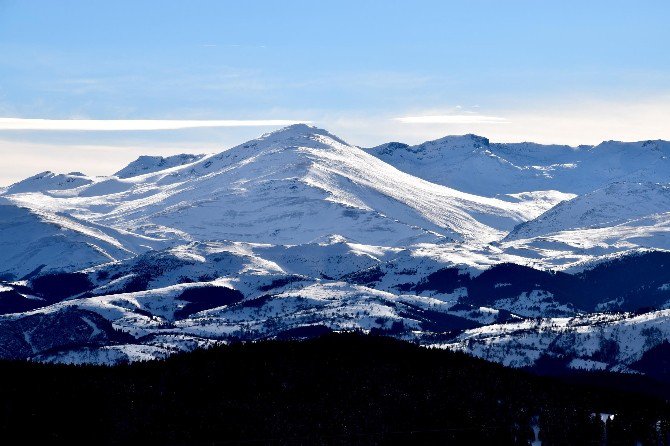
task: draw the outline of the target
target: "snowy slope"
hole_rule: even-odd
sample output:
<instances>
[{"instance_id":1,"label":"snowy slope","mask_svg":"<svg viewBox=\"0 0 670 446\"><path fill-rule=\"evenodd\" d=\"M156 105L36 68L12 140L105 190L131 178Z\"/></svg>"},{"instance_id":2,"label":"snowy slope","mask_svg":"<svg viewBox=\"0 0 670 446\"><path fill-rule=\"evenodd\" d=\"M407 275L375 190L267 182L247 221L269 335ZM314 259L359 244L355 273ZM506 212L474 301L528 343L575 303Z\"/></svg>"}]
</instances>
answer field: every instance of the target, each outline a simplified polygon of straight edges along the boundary
<instances>
[{"instance_id":1,"label":"snowy slope","mask_svg":"<svg viewBox=\"0 0 670 446\"><path fill-rule=\"evenodd\" d=\"M553 208L536 218L517 226L505 239L511 240L534 237L568 230L594 228L601 228L615 226L645 217L670 211L670 184L618 182L559 204Z\"/></svg>"},{"instance_id":2,"label":"snowy slope","mask_svg":"<svg viewBox=\"0 0 670 446\"><path fill-rule=\"evenodd\" d=\"M469 330L459 336L456 342L442 345L444 347L464 351L482 358L515 367L531 366L543 355L565 359L571 368L598 369L610 369L618 371L627 371L629 365L640 359L643 353L670 337L670 310L662 310L641 315L625 314L604 314L590 315L571 318L558 318L542 320L528 320L523 322L488 326Z\"/></svg>"},{"instance_id":3,"label":"snowy slope","mask_svg":"<svg viewBox=\"0 0 670 446\"><path fill-rule=\"evenodd\" d=\"M17 206L5 198L0 197L0 276L19 278L32 272L55 270L76 270L102 263L131 257L148 248L142 246L152 244L152 240L127 234L107 228L102 228L63 215L42 211L35 211Z\"/></svg>"},{"instance_id":4,"label":"snowy slope","mask_svg":"<svg viewBox=\"0 0 670 446\"><path fill-rule=\"evenodd\" d=\"M442 238L494 239L513 222L525 219L522 212L512 204L470 195L421 181L400 172L322 130L302 125L297 125L268 135L209 158L173 174L168 180L172 185L195 172L195 177L179 184L161 204L169 206L158 215L151 215L151 222L176 228L192 235L261 242L305 243L335 234L363 243L399 245ZM183 226L190 221L207 221L214 215L226 215L227 219L208 226L204 235L199 228ZM139 221L143 223L149 218L140 216ZM182 206L185 201L196 205ZM167 178L156 178L160 183ZM170 203L175 203L174 210L170 208ZM151 209L140 209L144 214Z\"/></svg>"},{"instance_id":5,"label":"snowy slope","mask_svg":"<svg viewBox=\"0 0 670 446\"><path fill-rule=\"evenodd\" d=\"M670 250L670 189L667 184L627 182L618 182L562 203L536 218L517 226L498 246L506 254L535 259L537 267L542 265L577 270L583 265L593 264L610 256L645 249Z\"/></svg>"}]
</instances>

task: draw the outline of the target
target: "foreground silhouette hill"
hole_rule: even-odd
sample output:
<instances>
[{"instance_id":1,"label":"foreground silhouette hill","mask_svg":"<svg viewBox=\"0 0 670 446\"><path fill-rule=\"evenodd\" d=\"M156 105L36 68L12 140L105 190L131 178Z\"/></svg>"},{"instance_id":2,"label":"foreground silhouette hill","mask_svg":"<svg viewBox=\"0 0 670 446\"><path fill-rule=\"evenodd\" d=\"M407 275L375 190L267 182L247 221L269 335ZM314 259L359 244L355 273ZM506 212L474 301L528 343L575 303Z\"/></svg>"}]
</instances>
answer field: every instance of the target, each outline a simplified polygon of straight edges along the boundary
<instances>
[{"instance_id":1,"label":"foreground silhouette hill","mask_svg":"<svg viewBox=\"0 0 670 446\"><path fill-rule=\"evenodd\" d=\"M177 355L164 360L111 367L50 365L26 362L0 362L0 439L20 438L23 444L271 444L527 444L536 437L532 427L538 428L544 445L614 444L667 444L670 427L670 411L662 396L662 389L646 377L584 375L569 382L560 378L540 377L453 352L423 348L390 338L355 334L331 334L307 341L270 341L229 345ZM601 421L600 413L617 414L606 424ZM622 387L640 391L623 392Z\"/></svg>"}]
</instances>

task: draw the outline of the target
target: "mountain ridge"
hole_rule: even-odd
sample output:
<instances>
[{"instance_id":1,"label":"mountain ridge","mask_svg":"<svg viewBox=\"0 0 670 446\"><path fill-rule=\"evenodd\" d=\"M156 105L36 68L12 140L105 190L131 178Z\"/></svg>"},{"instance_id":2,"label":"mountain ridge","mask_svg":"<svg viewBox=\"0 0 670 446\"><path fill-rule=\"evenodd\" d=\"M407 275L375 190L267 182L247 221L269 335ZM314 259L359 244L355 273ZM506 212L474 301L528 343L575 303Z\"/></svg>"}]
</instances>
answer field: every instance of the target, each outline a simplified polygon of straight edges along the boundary
<instances>
[{"instance_id":1,"label":"mountain ridge","mask_svg":"<svg viewBox=\"0 0 670 446\"><path fill-rule=\"evenodd\" d=\"M524 367L553 352L548 348L557 339L592 340L641 354L613 355L597 347L565 349L560 357L574 362L573 366L629 371L636 360L656 343L640 344L640 336L611 336L632 324L647 329L660 326L655 338L670 337L665 327L670 300L665 254L670 251L670 177L665 142L614 143L577 147L493 143L477 135L449 136L414 146L394 142L365 151L320 128L295 124L214 154L139 158L110 177L42 173L0 191L0 324L16 336L29 329L42 338L39 344L13 339L5 356L57 362L117 362L145 360L230 340L317 335L325 329L336 331L363 330L482 356L485 343L496 344L492 360ZM51 334L44 329L49 323L59 325ZM68 345L68 330L72 330L75 342ZM636 274L627 283L619 281L628 274Z\"/></svg>"}]
</instances>

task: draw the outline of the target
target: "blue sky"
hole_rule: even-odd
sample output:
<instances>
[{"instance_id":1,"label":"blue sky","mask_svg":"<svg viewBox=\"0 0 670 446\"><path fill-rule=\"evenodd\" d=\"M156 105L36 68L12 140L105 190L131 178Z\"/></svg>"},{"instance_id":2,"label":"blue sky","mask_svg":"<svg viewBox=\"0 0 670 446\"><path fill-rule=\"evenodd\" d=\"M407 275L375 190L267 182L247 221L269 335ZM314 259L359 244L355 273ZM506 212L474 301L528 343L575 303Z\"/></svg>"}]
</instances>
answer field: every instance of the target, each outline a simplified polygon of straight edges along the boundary
<instances>
[{"instance_id":1,"label":"blue sky","mask_svg":"<svg viewBox=\"0 0 670 446\"><path fill-rule=\"evenodd\" d=\"M670 60L668 56L670 1L365 1L318 2L314 1L22 1L0 0L0 118L114 120L308 120L364 147L390 140L416 142L449 134L474 132L501 141L529 140L572 144L595 143L604 139L670 139ZM13 130L0 128L0 154L16 168L0 171L0 185L45 168L107 173L142 153L202 152L221 149L274 128L262 126L153 131L86 131L84 123L80 131Z\"/></svg>"}]
</instances>

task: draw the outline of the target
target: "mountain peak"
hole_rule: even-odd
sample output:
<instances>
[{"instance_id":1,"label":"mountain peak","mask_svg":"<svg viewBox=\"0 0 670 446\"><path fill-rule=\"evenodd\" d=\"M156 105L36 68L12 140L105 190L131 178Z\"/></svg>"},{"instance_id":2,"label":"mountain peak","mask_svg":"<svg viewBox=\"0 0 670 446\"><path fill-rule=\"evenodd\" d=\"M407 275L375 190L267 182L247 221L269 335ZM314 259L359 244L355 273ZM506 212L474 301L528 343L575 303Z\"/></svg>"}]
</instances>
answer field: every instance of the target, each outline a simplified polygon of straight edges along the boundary
<instances>
[{"instance_id":1,"label":"mountain peak","mask_svg":"<svg viewBox=\"0 0 670 446\"><path fill-rule=\"evenodd\" d=\"M396 154L409 153L413 156L420 154L424 154L431 153L435 155L444 150L460 150L465 149L469 152L473 149L477 149L489 146L490 142L487 138L473 134L466 134L464 135L448 135L435 140L427 141L417 145L411 146L407 144L398 142L391 142L382 144L368 149L368 151L379 157L390 156Z\"/></svg>"},{"instance_id":2,"label":"mountain peak","mask_svg":"<svg viewBox=\"0 0 670 446\"><path fill-rule=\"evenodd\" d=\"M315 137L322 136L327 137L347 146L345 141L324 129L315 126L301 123L284 127L280 129L262 135L260 139L279 141L301 139L315 139Z\"/></svg>"},{"instance_id":3,"label":"mountain peak","mask_svg":"<svg viewBox=\"0 0 670 446\"><path fill-rule=\"evenodd\" d=\"M421 146L443 144L453 145L456 146L471 145L475 147L483 147L489 145L489 139L484 137L473 134L467 134L463 135L448 135L438 139L426 142L420 145Z\"/></svg>"},{"instance_id":4,"label":"mountain peak","mask_svg":"<svg viewBox=\"0 0 670 446\"><path fill-rule=\"evenodd\" d=\"M4 190L3 193L15 193L70 189L92 183L90 178L79 172L75 172L67 174L57 174L51 171L45 171L32 176L18 182L14 183Z\"/></svg>"},{"instance_id":5,"label":"mountain peak","mask_svg":"<svg viewBox=\"0 0 670 446\"><path fill-rule=\"evenodd\" d=\"M139 157L122 169L115 173L115 176L122 178L127 178L154 172L195 162L203 158L206 155L198 154L180 154L166 157L160 156L152 156L144 155Z\"/></svg>"},{"instance_id":6,"label":"mountain peak","mask_svg":"<svg viewBox=\"0 0 670 446\"><path fill-rule=\"evenodd\" d=\"M367 149L370 152L378 156L390 155L399 150L406 150L410 147L407 143L396 142L395 141L386 143Z\"/></svg>"}]
</instances>

